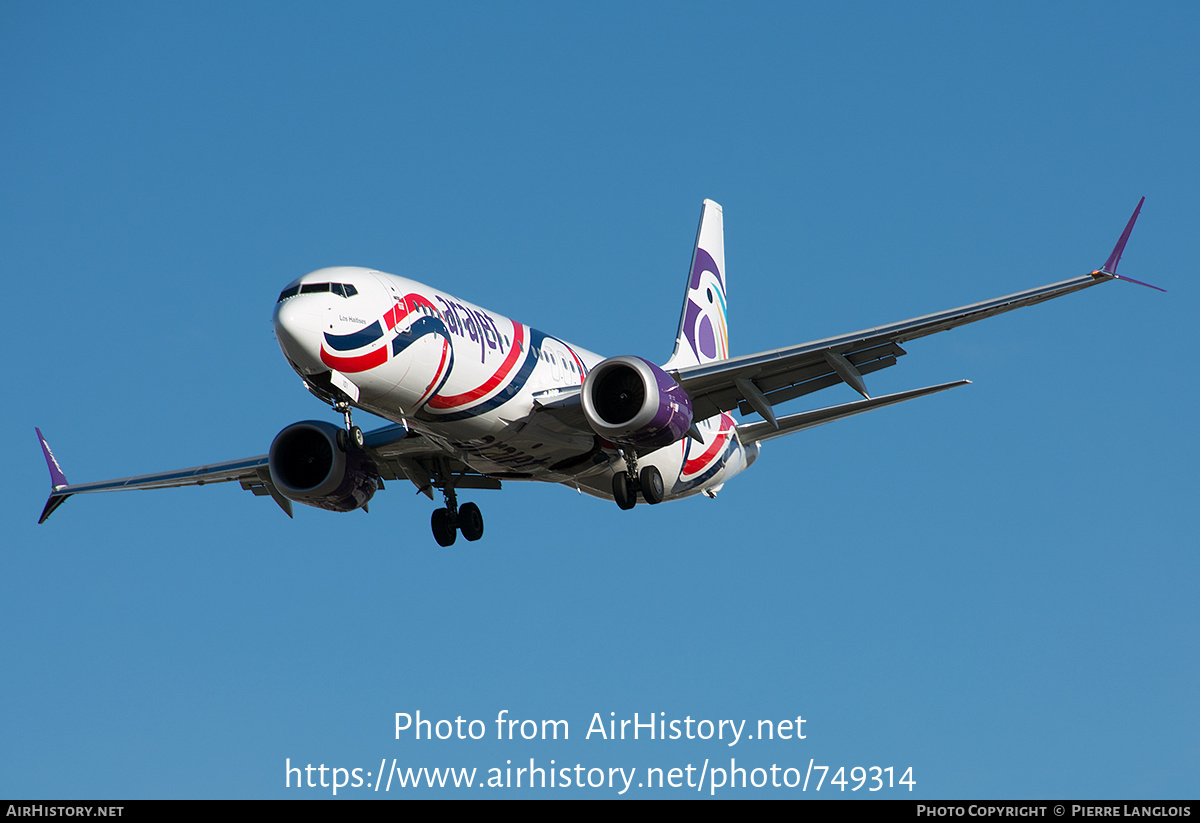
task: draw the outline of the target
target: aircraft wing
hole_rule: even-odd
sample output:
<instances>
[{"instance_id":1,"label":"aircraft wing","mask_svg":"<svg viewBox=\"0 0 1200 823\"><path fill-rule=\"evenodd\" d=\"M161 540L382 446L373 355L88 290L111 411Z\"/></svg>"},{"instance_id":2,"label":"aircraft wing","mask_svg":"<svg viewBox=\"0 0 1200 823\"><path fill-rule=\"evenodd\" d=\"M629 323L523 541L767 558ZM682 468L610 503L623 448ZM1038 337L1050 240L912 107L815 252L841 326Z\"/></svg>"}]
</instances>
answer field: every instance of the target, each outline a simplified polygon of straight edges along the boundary
<instances>
[{"instance_id":1,"label":"aircraft wing","mask_svg":"<svg viewBox=\"0 0 1200 823\"><path fill-rule=\"evenodd\" d=\"M773 426L776 422L771 406L841 382L849 384L866 399L870 399L862 375L896 364L896 358L905 354L902 343L1079 291L1115 278L1149 286L1116 273L1117 265L1145 198L1141 199L1105 266L1086 275L941 312L843 335L717 362L684 367L674 373L675 379L690 395L696 420L737 408L745 415L755 410Z\"/></svg>"},{"instance_id":2,"label":"aircraft wing","mask_svg":"<svg viewBox=\"0 0 1200 823\"><path fill-rule=\"evenodd\" d=\"M692 399L695 418L702 419L737 408L744 414L777 404L843 382L848 383L867 398L864 375L896 364L897 358L905 354L902 343L1071 293L1113 279L1105 273L1095 273L942 312L839 336L678 370L676 378Z\"/></svg>"},{"instance_id":3,"label":"aircraft wing","mask_svg":"<svg viewBox=\"0 0 1200 823\"><path fill-rule=\"evenodd\" d=\"M70 484L42 433L35 427L51 476L52 490L38 523L44 522L66 499L74 494L142 489L170 488L237 481L243 488L258 496L270 495L288 515L292 516L292 501L280 494L272 483L267 454L259 456L156 473L87 483ZM379 471L382 480L409 479L423 492L431 496L432 483L429 460L444 460L433 468L447 471L456 477L456 486L462 488L499 488L499 481L479 475L423 436L400 425L388 425L365 434L365 447Z\"/></svg>"},{"instance_id":4,"label":"aircraft wing","mask_svg":"<svg viewBox=\"0 0 1200 823\"><path fill-rule=\"evenodd\" d=\"M823 422L922 395L908 392L890 396L888 402L874 402L867 390L863 375L892 366L905 354L902 343L1079 291L1115 278L1150 286L1116 273L1117 266L1145 198L1141 198L1104 267L1081 276L981 302L847 334L730 359L688 366L670 372L691 398L694 418L700 420L737 408L741 414L759 413L772 433L739 425L739 433L758 441L785 431L783 420L776 420L773 406L844 381L863 396L864 401L846 405L836 414L829 409L810 412ZM535 397L536 410L555 418L560 424L586 431L588 426L581 407L580 386L545 391ZM787 432L814 424L792 414ZM931 388L935 392L960 383Z\"/></svg>"},{"instance_id":5,"label":"aircraft wing","mask_svg":"<svg viewBox=\"0 0 1200 823\"><path fill-rule=\"evenodd\" d=\"M70 485L40 429L35 429L51 475L52 489L38 523L43 522L69 497L75 494L140 489L167 488L235 481L241 481L243 487L252 491L260 487L264 490L255 494L268 494L269 474L266 455L152 474Z\"/></svg>"},{"instance_id":6,"label":"aircraft wing","mask_svg":"<svg viewBox=\"0 0 1200 823\"><path fill-rule=\"evenodd\" d=\"M871 399L862 376L893 365L906 353L901 343L1074 292L1114 278L1110 273L1094 272L1087 275L963 307L843 335L711 363L689 366L670 373L687 392L692 402L694 419L701 420L737 408L743 415L757 412L773 427L776 422L772 406L846 381L866 399ZM564 424L585 431L588 427L581 406L580 386L545 391L535 397L538 411L548 413Z\"/></svg>"}]
</instances>

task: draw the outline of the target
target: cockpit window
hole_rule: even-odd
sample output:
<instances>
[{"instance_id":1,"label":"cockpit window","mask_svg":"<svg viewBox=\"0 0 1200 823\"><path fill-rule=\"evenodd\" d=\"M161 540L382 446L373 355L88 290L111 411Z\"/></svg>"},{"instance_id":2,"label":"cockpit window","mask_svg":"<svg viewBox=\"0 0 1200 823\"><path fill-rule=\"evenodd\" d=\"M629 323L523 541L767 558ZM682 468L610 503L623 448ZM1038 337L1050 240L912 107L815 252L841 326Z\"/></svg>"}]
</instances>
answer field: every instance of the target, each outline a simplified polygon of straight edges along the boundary
<instances>
[{"instance_id":1,"label":"cockpit window","mask_svg":"<svg viewBox=\"0 0 1200 823\"><path fill-rule=\"evenodd\" d=\"M346 298L352 297L358 294L356 287L350 284L330 283L308 283L287 288L280 293L277 302L281 302L298 294L323 293L333 293Z\"/></svg>"}]
</instances>

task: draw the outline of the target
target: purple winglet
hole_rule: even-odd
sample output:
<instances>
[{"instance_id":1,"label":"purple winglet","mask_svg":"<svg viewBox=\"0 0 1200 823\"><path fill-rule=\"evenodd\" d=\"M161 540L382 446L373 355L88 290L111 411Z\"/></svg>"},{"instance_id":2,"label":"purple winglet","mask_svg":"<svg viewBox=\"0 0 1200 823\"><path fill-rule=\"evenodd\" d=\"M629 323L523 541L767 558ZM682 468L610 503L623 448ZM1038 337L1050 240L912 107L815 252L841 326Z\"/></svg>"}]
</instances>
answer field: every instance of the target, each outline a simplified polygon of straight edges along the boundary
<instances>
[{"instance_id":1,"label":"purple winglet","mask_svg":"<svg viewBox=\"0 0 1200 823\"><path fill-rule=\"evenodd\" d=\"M1168 290L1122 275L1114 275L1115 279L1126 282L1130 282L1136 284L1151 288L1165 293Z\"/></svg>"},{"instance_id":2,"label":"purple winglet","mask_svg":"<svg viewBox=\"0 0 1200 823\"><path fill-rule=\"evenodd\" d=\"M1108 274L1116 275L1116 270L1125 246L1127 242L1145 199L1144 195L1139 202L1118 241L1112 252L1102 268L1101 271Z\"/></svg>"},{"instance_id":3,"label":"purple winglet","mask_svg":"<svg viewBox=\"0 0 1200 823\"><path fill-rule=\"evenodd\" d=\"M48 467L51 476L52 486L55 490L68 484L66 477L53 454L47 442L39 428L35 427Z\"/></svg>"}]
</instances>

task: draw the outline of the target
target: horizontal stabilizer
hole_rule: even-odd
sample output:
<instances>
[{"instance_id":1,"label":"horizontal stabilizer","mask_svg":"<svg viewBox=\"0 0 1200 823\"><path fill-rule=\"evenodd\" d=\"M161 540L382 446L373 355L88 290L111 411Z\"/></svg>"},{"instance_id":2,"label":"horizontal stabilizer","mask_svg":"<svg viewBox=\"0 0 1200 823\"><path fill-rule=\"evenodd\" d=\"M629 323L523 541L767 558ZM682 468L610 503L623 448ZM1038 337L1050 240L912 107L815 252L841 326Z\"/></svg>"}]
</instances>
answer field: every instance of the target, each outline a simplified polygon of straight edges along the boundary
<instances>
[{"instance_id":1,"label":"horizontal stabilizer","mask_svg":"<svg viewBox=\"0 0 1200 823\"><path fill-rule=\"evenodd\" d=\"M737 426L737 434L743 444L760 442L797 431L810 428L882 407L940 392L952 388L969 384L968 379L887 395L790 415L777 419L778 428L765 421Z\"/></svg>"}]
</instances>

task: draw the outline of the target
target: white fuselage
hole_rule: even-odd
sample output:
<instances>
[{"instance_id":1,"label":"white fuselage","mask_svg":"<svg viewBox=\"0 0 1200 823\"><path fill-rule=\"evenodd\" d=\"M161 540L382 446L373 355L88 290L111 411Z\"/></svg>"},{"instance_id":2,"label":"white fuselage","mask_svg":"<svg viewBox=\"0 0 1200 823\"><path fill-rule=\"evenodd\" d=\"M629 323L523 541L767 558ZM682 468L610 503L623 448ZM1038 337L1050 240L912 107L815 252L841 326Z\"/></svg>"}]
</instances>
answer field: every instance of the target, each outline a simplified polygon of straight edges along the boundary
<instances>
[{"instance_id":1,"label":"white fuselage","mask_svg":"<svg viewBox=\"0 0 1200 823\"><path fill-rule=\"evenodd\" d=\"M576 486L589 494L612 499L612 476L625 465L615 446L539 410L537 399L551 397L554 390L579 387L587 373L605 358L413 280L358 267L336 267L317 270L296 280L282 294L273 314L277 338L292 367L307 380L333 372L352 382L359 395L353 405L392 421L408 425L477 471L500 478L540 480ZM640 465L655 465L661 472L669 499L718 489L727 479L747 467L757 455L757 446L742 448L732 417L722 414L696 424L704 443L687 438L637 458Z\"/></svg>"}]
</instances>

